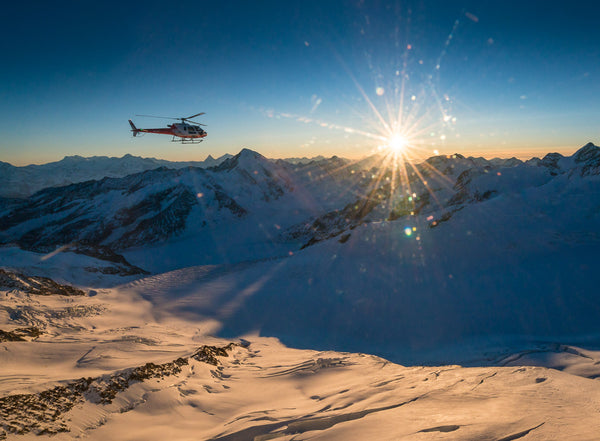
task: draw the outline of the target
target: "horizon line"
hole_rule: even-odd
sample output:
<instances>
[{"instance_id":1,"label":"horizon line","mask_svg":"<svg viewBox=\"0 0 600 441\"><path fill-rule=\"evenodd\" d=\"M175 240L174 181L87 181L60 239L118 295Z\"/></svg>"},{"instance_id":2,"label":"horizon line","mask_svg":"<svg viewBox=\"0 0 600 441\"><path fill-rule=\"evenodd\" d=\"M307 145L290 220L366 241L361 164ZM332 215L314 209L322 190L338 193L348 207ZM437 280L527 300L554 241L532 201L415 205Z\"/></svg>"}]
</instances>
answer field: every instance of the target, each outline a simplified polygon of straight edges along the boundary
<instances>
[{"instance_id":1,"label":"horizon line","mask_svg":"<svg viewBox=\"0 0 600 441\"><path fill-rule=\"evenodd\" d=\"M523 149L457 149L450 151L429 155L420 155L410 158L411 162L424 161L430 157L441 156L450 156L459 154L465 157L482 157L486 159L503 158L516 158L520 160L528 160L536 157L540 158L551 153L559 153L565 156L571 156L578 150L588 144L587 143L579 147L567 146L562 146L550 148L544 147L528 147L527 150ZM329 155L319 154L312 156L304 155L282 156L270 156L267 154L263 154L258 150L242 147L239 152L234 154L230 153L217 154L208 152L204 159L172 159L158 158L150 156L138 156L130 153L126 153L121 156L98 155L84 156L78 154L66 155L59 159L43 162L20 163L21 165L5 162L14 167L40 166L62 161L67 158L79 157L85 159L99 158L116 159L122 159L128 156L143 159L151 159L176 163L181 162L203 162L210 157L216 159L228 155L235 156L245 149L251 150L262 155L268 159L277 160L300 159L315 159L320 157L328 159L334 157L351 160L361 160L369 157L377 153L372 151L360 157L348 156L344 156L334 153Z\"/></svg>"}]
</instances>

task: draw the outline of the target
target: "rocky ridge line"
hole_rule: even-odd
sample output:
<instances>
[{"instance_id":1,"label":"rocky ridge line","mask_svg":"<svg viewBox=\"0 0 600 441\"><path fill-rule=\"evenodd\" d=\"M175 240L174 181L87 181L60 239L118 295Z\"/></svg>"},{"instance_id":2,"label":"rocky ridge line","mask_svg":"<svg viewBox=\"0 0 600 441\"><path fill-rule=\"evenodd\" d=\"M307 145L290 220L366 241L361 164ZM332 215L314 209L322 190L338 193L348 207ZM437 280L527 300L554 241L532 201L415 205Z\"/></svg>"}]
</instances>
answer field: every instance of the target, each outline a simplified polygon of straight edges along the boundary
<instances>
[{"instance_id":1,"label":"rocky ridge line","mask_svg":"<svg viewBox=\"0 0 600 441\"><path fill-rule=\"evenodd\" d=\"M0 398L0 440L6 440L9 433L21 435L33 432L37 435L52 435L70 430L62 416L71 410L74 406L87 400L95 404L104 405L110 404L117 394L129 388L132 384L154 378L162 378L179 374L183 366L188 365L190 357L197 361L207 363L215 366L219 365L218 357L226 357L231 349L238 344L232 343L222 347L204 345L197 350L189 357L181 357L169 362L161 364L147 363L145 365L94 378L89 377L69 382L41 392L29 394L16 394Z\"/></svg>"},{"instance_id":2,"label":"rocky ridge line","mask_svg":"<svg viewBox=\"0 0 600 441\"><path fill-rule=\"evenodd\" d=\"M84 296L85 292L72 286L58 283L51 279L46 277L36 276L29 276L16 272L0 269L0 288L9 289L17 289L29 294L40 295Z\"/></svg>"}]
</instances>

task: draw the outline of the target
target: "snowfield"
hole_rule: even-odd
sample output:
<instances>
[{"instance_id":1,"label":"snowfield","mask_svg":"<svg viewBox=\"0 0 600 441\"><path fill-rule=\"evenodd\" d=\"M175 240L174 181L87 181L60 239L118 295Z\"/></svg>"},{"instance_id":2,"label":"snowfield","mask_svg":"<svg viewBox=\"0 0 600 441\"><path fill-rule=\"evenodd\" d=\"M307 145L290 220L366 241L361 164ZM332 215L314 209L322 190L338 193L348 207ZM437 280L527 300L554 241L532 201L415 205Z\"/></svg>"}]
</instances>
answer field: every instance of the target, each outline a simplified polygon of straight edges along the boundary
<instances>
[{"instance_id":1,"label":"snowfield","mask_svg":"<svg viewBox=\"0 0 600 441\"><path fill-rule=\"evenodd\" d=\"M51 296L42 300L16 292L3 292L3 303L27 312L16 321L40 327L42 335L33 341L3 342L0 414L6 439L39 439L39 434L54 434L52 439L204 439L227 440L266 439L451 439L517 439L528 435L530 439L596 439L600 398L600 383L592 378L599 375L600 352L555 345L501 357L480 367L440 366L402 366L372 355L339 352L290 349L273 338L246 335L243 339L224 340L209 337L211 320L196 323L171 317L156 320L151 303L120 289L104 289L82 297ZM552 364L556 369L534 366Z\"/></svg>"},{"instance_id":2,"label":"snowfield","mask_svg":"<svg viewBox=\"0 0 600 441\"><path fill-rule=\"evenodd\" d=\"M357 439L596 440L600 431L600 274L595 265L600 251L600 148L588 143L570 158L555 154L527 161L437 156L407 171L404 186L394 187L394 176L377 157L356 164L336 158L297 162L271 161L247 149L211 168L159 168L129 175L45 189L25 199L0 199L0 395L0 439L54 439L177 440Z\"/></svg>"}]
</instances>

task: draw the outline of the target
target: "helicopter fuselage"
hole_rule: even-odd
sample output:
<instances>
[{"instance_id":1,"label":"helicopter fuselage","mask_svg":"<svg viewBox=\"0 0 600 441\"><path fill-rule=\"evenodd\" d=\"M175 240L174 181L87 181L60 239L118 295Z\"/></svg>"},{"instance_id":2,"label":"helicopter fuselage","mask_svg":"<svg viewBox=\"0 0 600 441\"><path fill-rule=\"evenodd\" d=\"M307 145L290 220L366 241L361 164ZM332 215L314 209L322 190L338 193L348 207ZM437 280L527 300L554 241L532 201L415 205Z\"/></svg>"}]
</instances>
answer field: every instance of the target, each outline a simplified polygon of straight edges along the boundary
<instances>
[{"instance_id":1,"label":"helicopter fuselage","mask_svg":"<svg viewBox=\"0 0 600 441\"><path fill-rule=\"evenodd\" d=\"M184 138L202 138L208 135L200 126L183 123L176 123L169 126L173 133L173 135L178 136Z\"/></svg>"},{"instance_id":2,"label":"helicopter fuselage","mask_svg":"<svg viewBox=\"0 0 600 441\"><path fill-rule=\"evenodd\" d=\"M208 135L203 129L198 126L182 123L176 123L168 126L168 128L160 129L140 129L141 132L167 134L184 138L202 138Z\"/></svg>"}]
</instances>

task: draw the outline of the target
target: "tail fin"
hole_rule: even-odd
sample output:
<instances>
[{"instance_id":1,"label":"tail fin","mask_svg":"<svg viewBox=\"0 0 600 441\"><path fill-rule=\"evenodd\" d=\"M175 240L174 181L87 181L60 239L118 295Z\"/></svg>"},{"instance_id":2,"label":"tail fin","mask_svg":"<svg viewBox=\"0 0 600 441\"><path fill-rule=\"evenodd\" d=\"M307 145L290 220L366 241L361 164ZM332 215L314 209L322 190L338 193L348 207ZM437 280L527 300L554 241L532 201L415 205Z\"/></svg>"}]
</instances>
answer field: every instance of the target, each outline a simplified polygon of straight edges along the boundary
<instances>
[{"instance_id":1,"label":"tail fin","mask_svg":"<svg viewBox=\"0 0 600 441\"><path fill-rule=\"evenodd\" d=\"M140 129L137 128L132 121L133 120L129 120L129 123L132 129L133 135L134 137L137 136L138 133L140 133Z\"/></svg>"}]
</instances>

